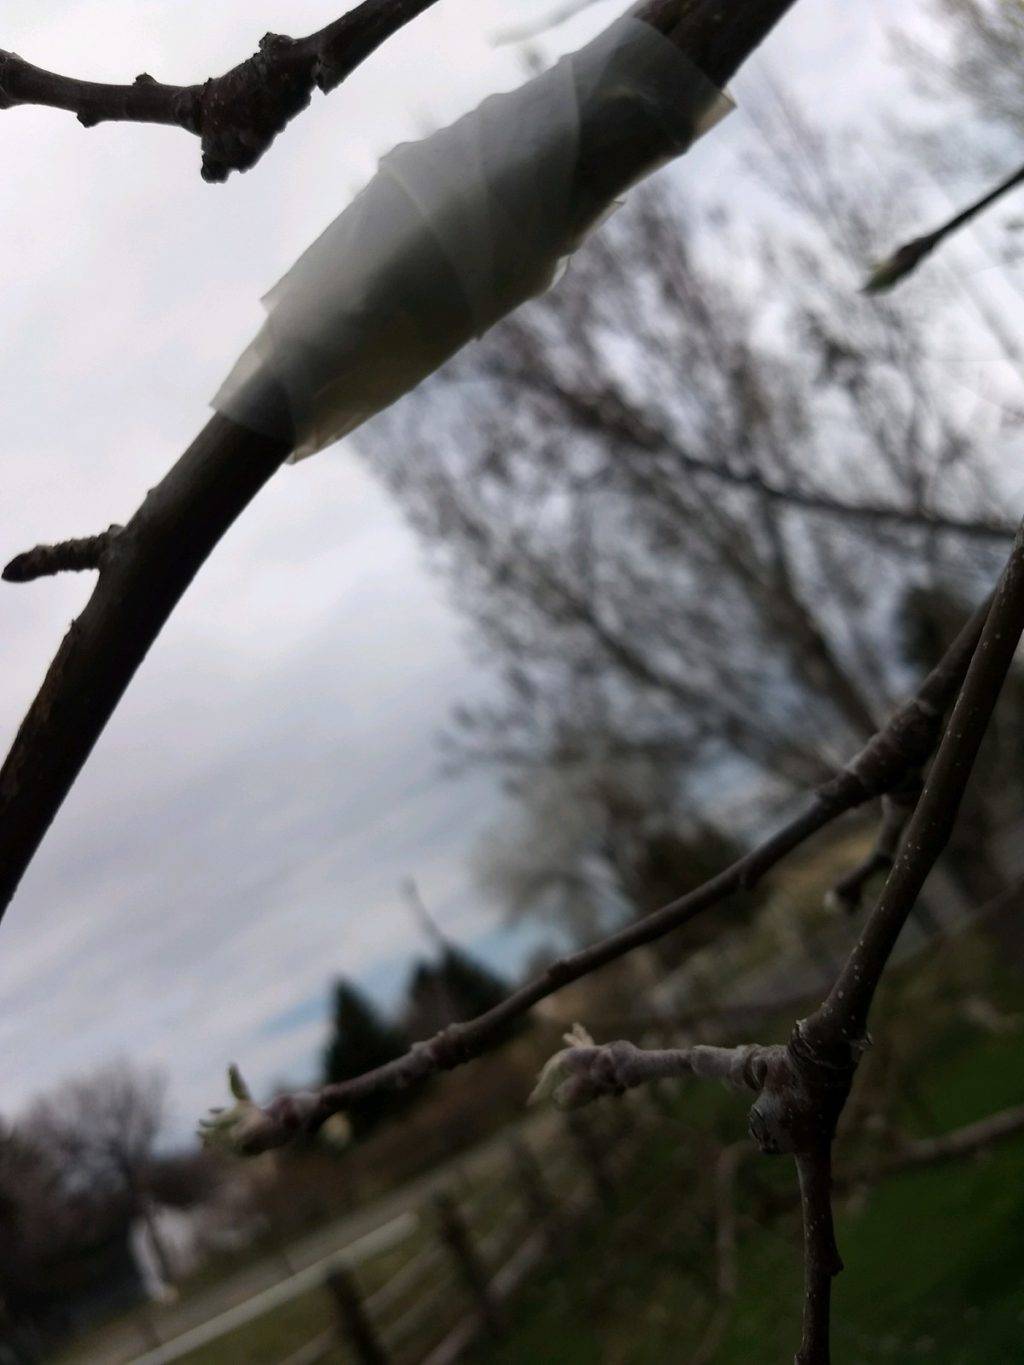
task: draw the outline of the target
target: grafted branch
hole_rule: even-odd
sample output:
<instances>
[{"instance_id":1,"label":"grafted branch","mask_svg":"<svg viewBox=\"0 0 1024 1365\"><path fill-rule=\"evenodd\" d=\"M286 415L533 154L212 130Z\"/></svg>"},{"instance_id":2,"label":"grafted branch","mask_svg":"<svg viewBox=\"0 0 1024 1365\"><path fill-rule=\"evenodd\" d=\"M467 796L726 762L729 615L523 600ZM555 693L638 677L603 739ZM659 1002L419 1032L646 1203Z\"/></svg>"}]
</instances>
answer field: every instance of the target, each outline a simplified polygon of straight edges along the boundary
<instances>
[{"instance_id":1,"label":"grafted branch","mask_svg":"<svg viewBox=\"0 0 1024 1365\"><path fill-rule=\"evenodd\" d=\"M742 1081L760 1093L750 1113L750 1131L764 1154L791 1153L796 1161L803 1221L805 1282L802 1338L795 1365L830 1365L831 1284L843 1267L834 1234L832 1207L832 1143L863 1050L871 1004L898 938L933 867L947 843L980 748L1024 630L1024 528L1022 524L993 599L960 690L900 850L875 909L825 1001L809 1019L798 1022L787 1046L712 1049L715 1057L706 1074ZM621 1093L632 1077L672 1075L672 1063L660 1052L639 1061L627 1044L615 1043L603 1049L574 1046L549 1062L548 1088L563 1105L583 1104L601 1094ZM920 1163L948 1158L1017 1130L1020 1112L1009 1111L975 1130L919 1147L915 1155ZM693 1060L694 1048L674 1054L675 1074L700 1074Z\"/></svg>"},{"instance_id":2,"label":"grafted branch","mask_svg":"<svg viewBox=\"0 0 1024 1365\"><path fill-rule=\"evenodd\" d=\"M118 553L103 567L91 600L66 637L0 771L0 910L2 914L62 802L143 658L190 582L223 534L290 453L291 440L267 440L217 415L148 497L118 537ZM667 35L710 76L724 84L796 0L651 0L636 13ZM637 146L651 132L646 124L637 131L625 113L616 112L614 125L589 159L583 158L576 172L582 184L596 186L610 200L635 179ZM364 54L425 5L425 0L368 0L347 18L350 38ZM285 396L266 393L265 400L279 405L277 430L290 430ZM11 103L9 60L0 65L0 84Z\"/></svg>"},{"instance_id":3,"label":"grafted branch","mask_svg":"<svg viewBox=\"0 0 1024 1365\"><path fill-rule=\"evenodd\" d=\"M846 1076L847 1093L866 1033L870 1007L893 950L927 878L948 841L977 756L1024 630L1024 525L1017 536L963 684L895 862L874 911L823 1005L797 1028L802 1050L793 1057L808 1079ZM831 1197L831 1143L846 1096L836 1085L822 1087L816 1096L811 1085L811 1101L821 1121L819 1142L796 1146L805 1236L805 1292L803 1337L796 1365L828 1365L831 1281L841 1267L832 1232Z\"/></svg>"},{"instance_id":4,"label":"grafted branch","mask_svg":"<svg viewBox=\"0 0 1024 1365\"><path fill-rule=\"evenodd\" d=\"M189 86L166 85L145 72L126 85L96 83L49 72L10 52L0 51L0 110L26 104L69 110L87 127L110 121L163 124L179 127L201 138L203 178L210 182L224 181L233 170L244 171L255 165L286 125L307 107L315 89L330 93L386 40L437 1L433 0L364 0L351 11L317 32L302 38L265 34L255 55L220 76Z\"/></svg>"},{"instance_id":5,"label":"grafted branch","mask_svg":"<svg viewBox=\"0 0 1024 1365\"><path fill-rule=\"evenodd\" d=\"M769 1049L750 1044L727 1048L697 1044L689 1047L666 1049L644 1049L622 1040L599 1046L578 1026L564 1038L568 1046L549 1060L542 1071L531 1100L551 1098L562 1108L569 1110L584 1106L601 1097L622 1095L628 1090L657 1081L688 1076L718 1080L735 1087L759 1091L766 1075Z\"/></svg>"}]
</instances>

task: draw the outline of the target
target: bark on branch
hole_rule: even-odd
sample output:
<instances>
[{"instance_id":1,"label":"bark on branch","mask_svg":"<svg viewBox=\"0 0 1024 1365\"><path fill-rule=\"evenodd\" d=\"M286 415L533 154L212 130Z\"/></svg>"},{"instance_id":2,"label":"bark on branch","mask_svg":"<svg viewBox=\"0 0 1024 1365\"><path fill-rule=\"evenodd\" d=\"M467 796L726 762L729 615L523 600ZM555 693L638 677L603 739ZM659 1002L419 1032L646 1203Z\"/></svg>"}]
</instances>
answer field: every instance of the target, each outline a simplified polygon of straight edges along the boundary
<instances>
[{"instance_id":1,"label":"bark on branch","mask_svg":"<svg viewBox=\"0 0 1024 1365\"><path fill-rule=\"evenodd\" d=\"M108 530L93 537L70 540L53 545L41 545L12 559L3 570L2 577L5 582L24 583L63 572L77 572L102 569L108 561L123 527L113 524Z\"/></svg>"},{"instance_id":2,"label":"bark on branch","mask_svg":"<svg viewBox=\"0 0 1024 1365\"><path fill-rule=\"evenodd\" d=\"M1024 630L1024 528L1022 524L985 619L957 698L888 880L863 932L824 1003L808 1020L798 1022L786 1047L713 1048L703 1068L696 1049L644 1054L622 1042L595 1050L583 1037L550 1061L540 1084L563 1105L583 1104L603 1094L621 1093L632 1084L669 1075L705 1074L743 1083L760 1093L750 1113L750 1130L763 1154L791 1153L796 1159L804 1232L805 1289L802 1338L795 1365L830 1365L831 1285L842 1268L832 1223L832 1142L864 1047L870 1006L897 940L933 866L948 842L975 761ZM977 1131L918 1147L919 1161L940 1160L1018 1129L1018 1115L1012 1111ZM886 753L885 740L868 745L867 771ZM931 707L919 708L926 719Z\"/></svg>"},{"instance_id":3,"label":"bark on branch","mask_svg":"<svg viewBox=\"0 0 1024 1365\"><path fill-rule=\"evenodd\" d=\"M882 798L882 815L873 847L862 862L843 875L834 885L826 897L826 903L837 906L850 916L860 909L863 896L871 879L881 872L888 873L894 863L904 831L922 790L923 784L919 774L909 774L905 783Z\"/></svg>"},{"instance_id":4,"label":"bark on branch","mask_svg":"<svg viewBox=\"0 0 1024 1365\"><path fill-rule=\"evenodd\" d=\"M40 105L72 111L86 128L109 120L177 126L201 138L203 178L210 182L224 181L233 170L244 171L255 165L286 125L308 106L314 90L330 93L386 40L437 1L433 0L365 0L351 11L314 34L299 38L267 33L253 56L224 74L194 85L180 86L161 83L145 72L126 85L95 83L47 71L10 52L0 51L0 110L22 105Z\"/></svg>"}]
</instances>

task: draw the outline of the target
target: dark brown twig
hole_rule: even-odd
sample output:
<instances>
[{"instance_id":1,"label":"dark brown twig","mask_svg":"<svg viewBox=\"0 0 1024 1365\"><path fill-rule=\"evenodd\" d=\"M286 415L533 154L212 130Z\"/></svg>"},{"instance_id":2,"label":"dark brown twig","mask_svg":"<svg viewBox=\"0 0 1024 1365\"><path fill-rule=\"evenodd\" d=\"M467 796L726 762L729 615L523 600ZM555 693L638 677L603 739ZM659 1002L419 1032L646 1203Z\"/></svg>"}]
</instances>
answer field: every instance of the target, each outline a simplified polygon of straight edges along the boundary
<instances>
[{"instance_id":1,"label":"dark brown twig","mask_svg":"<svg viewBox=\"0 0 1024 1365\"><path fill-rule=\"evenodd\" d=\"M908 825L899 854L876 907L825 1003L807 1024L806 1033L813 1046L823 1048L826 1054L841 1042L854 1043L864 1036L871 1003L892 951L930 871L948 841L983 738L1024 629L1024 527L1018 534L950 719L940 743L923 792Z\"/></svg>"},{"instance_id":2,"label":"dark brown twig","mask_svg":"<svg viewBox=\"0 0 1024 1365\"><path fill-rule=\"evenodd\" d=\"M904 831L922 790L922 781L919 774L910 774L905 782L882 798L882 816L872 849L860 863L835 882L826 899L852 916L859 910L867 887L872 878L883 872L888 873L894 863Z\"/></svg>"},{"instance_id":3,"label":"dark brown twig","mask_svg":"<svg viewBox=\"0 0 1024 1365\"><path fill-rule=\"evenodd\" d=\"M365 0L354 9L312 35L298 39L267 33L253 56L219 77L189 87L163 84L144 72L130 85L102 84L60 75L35 66L13 53L0 51L0 110L23 104L40 105L72 111L86 128L109 120L177 126L201 138L203 178L211 183L225 180L233 170L246 171L256 164L287 124L308 106L314 90L330 93L386 40L437 1L433 0Z\"/></svg>"},{"instance_id":4,"label":"dark brown twig","mask_svg":"<svg viewBox=\"0 0 1024 1365\"><path fill-rule=\"evenodd\" d=\"M108 561L123 527L113 524L108 530L93 537L74 539L52 545L41 545L14 558L3 570L2 577L5 582L24 583L63 572L100 571Z\"/></svg>"},{"instance_id":5,"label":"dark brown twig","mask_svg":"<svg viewBox=\"0 0 1024 1365\"><path fill-rule=\"evenodd\" d=\"M917 269L941 244L1010 192L1024 183L1024 167L1021 167L992 190L960 212L938 228L906 243L876 267L863 289L867 293L879 293L888 291Z\"/></svg>"}]
</instances>

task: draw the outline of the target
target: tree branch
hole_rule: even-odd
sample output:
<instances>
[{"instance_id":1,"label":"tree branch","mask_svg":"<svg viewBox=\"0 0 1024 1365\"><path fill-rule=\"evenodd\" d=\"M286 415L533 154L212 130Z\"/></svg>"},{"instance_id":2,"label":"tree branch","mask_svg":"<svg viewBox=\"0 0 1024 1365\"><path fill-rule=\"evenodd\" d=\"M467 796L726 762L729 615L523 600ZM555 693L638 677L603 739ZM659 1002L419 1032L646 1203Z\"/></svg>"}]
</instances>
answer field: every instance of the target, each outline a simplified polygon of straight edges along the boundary
<instances>
[{"instance_id":1,"label":"tree branch","mask_svg":"<svg viewBox=\"0 0 1024 1365\"><path fill-rule=\"evenodd\" d=\"M568 1110L582 1107L601 1097L620 1096L630 1089L661 1080L690 1076L721 1081L731 1086L759 1091L764 1081L767 1049L754 1045L743 1045L726 1048L700 1044L677 1049L642 1049L623 1039L598 1047L578 1024L564 1039L570 1045L549 1059L542 1071L531 1097L531 1103L550 1098L561 1108Z\"/></svg>"},{"instance_id":2,"label":"tree branch","mask_svg":"<svg viewBox=\"0 0 1024 1365\"><path fill-rule=\"evenodd\" d=\"M1000 1111L976 1122L936 1137L918 1139L901 1146L870 1167L852 1171L842 1179L841 1186L845 1189L867 1180L873 1180L910 1170L969 1157L1011 1137L1024 1133L1024 1104Z\"/></svg>"},{"instance_id":3,"label":"tree branch","mask_svg":"<svg viewBox=\"0 0 1024 1365\"><path fill-rule=\"evenodd\" d=\"M90 600L65 637L0 771L0 918L59 807L137 669L196 572L241 511L286 458L290 447L244 430L216 415L145 501L114 541L117 550L87 565L101 571ZM33 551L13 561L4 576L13 581L26 581L57 548L53 551Z\"/></svg>"},{"instance_id":4,"label":"tree branch","mask_svg":"<svg viewBox=\"0 0 1024 1365\"><path fill-rule=\"evenodd\" d=\"M706 1074L741 1080L760 1094L750 1112L750 1131L764 1154L792 1153L797 1163L804 1232L805 1288L802 1338L795 1365L829 1365L831 1284L843 1266L835 1243L831 1198L831 1153L834 1136L866 1038L869 1009L892 951L932 867L949 840L966 786L1024 629L1024 528L1022 524L985 620L956 701L886 885L866 927L823 1005L807 1020L798 1022L787 1046L716 1049ZM554 1057L542 1075L541 1086L562 1104L573 1105L620 1090L638 1079L697 1072L692 1050L641 1057L628 1044L616 1043L605 1049L575 1047ZM958 1142L922 1149L921 1160L937 1159L979 1139L976 1132ZM1016 1128L1016 1115L994 1125L995 1132Z\"/></svg>"},{"instance_id":5,"label":"tree branch","mask_svg":"<svg viewBox=\"0 0 1024 1365\"><path fill-rule=\"evenodd\" d=\"M262 1121L248 1121L244 1134L239 1132L236 1150L247 1155L287 1143L300 1132L316 1131L330 1116L379 1091L403 1089L441 1071L455 1069L487 1049L510 1023L556 992L645 944L658 940L738 891L752 888L787 855L841 815L873 799L900 782L907 770L918 769L932 752L944 713L953 701L971 659L989 609L988 600L979 607L917 691L845 769L818 790L805 809L764 842L699 888L588 948L553 962L541 976L520 988L493 1009L466 1023L452 1025L393 1061L351 1080L328 1086L316 1093L314 1105L305 1094L297 1109L294 1097L284 1096L261 1110ZM765 1146L775 1141L762 1121Z\"/></svg>"},{"instance_id":6,"label":"tree branch","mask_svg":"<svg viewBox=\"0 0 1024 1365\"><path fill-rule=\"evenodd\" d=\"M831 1197L831 1142L827 1141L817 1151L796 1155L804 1236L805 1294L802 1338L794 1365L828 1365L830 1358L831 1281L844 1269L835 1238Z\"/></svg>"},{"instance_id":7,"label":"tree branch","mask_svg":"<svg viewBox=\"0 0 1024 1365\"><path fill-rule=\"evenodd\" d=\"M287 124L307 107L315 88L329 94L386 40L437 1L433 0L365 0L351 11L319 31L302 39L267 33L254 55L221 76L191 86L165 85L144 72L130 85L102 84L59 75L33 65L12 52L0 51L0 110L28 104L73 111L86 128L109 120L177 126L201 138L203 178L209 182L225 181L232 170L246 171L256 164Z\"/></svg>"},{"instance_id":8,"label":"tree branch","mask_svg":"<svg viewBox=\"0 0 1024 1365\"><path fill-rule=\"evenodd\" d=\"M513 384L530 386L544 397L561 405L574 425L607 434L611 432L623 442L652 457L669 452L674 463L692 474L725 486L756 493L769 502L860 525L952 535L983 542L1011 542L1016 530L1016 522L965 518L926 510L852 501L790 483L773 481L756 469L740 469L713 462L679 445L670 433L648 417L641 420L617 393L576 391L549 383L546 376L521 364L490 364L488 372Z\"/></svg>"},{"instance_id":9,"label":"tree branch","mask_svg":"<svg viewBox=\"0 0 1024 1365\"><path fill-rule=\"evenodd\" d=\"M159 485L149 495L117 539L117 553L103 567L91 600L66 637L0 771L0 911L2 915L52 820L143 658L190 582L219 539L289 454L292 442L261 437L216 415ZM714 64L705 68L712 79L728 79L796 0L650 0L636 15L664 31L696 63L708 52ZM630 121L616 112L615 123L590 159L576 169L583 183L594 182L611 200L635 179L635 150L630 147ZM368 0L343 21L368 51L417 7L406 0ZM281 431L291 429L285 395L266 393L265 400L276 405ZM0 64L0 87L8 88L9 61Z\"/></svg>"},{"instance_id":10,"label":"tree branch","mask_svg":"<svg viewBox=\"0 0 1024 1365\"><path fill-rule=\"evenodd\" d=\"M1019 530L953 712L940 743L920 799L909 822L902 846L878 903L826 1001L807 1024L805 1032L813 1048L822 1048L826 1055L863 1038L873 997L897 940L931 870L948 841L982 741L1024 629L1024 526Z\"/></svg>"},{"instance_id":11,"label":"tree branch","mask_svg":"<svg viewBox=\"0 0 1024 1365\"><path fill-rule=\"evenodd\" d=\"M903 844L874 911L824 1003L811 1018L798 1024L788 1049L795 1080L790 1103L772 1116L797 1158L804 1223L806 1277L803 1336L796 1365L828 1365L831 1280L842 1267L835 1245L831 1209L831 1145L865 1039L871 1003L899 936L931 870L948 841L980 747L1024 630L1024 527L1022 523L922 793L907 828ZM765 1118L766 1086L751 1115Z\"/></svg>"}]
</instances>

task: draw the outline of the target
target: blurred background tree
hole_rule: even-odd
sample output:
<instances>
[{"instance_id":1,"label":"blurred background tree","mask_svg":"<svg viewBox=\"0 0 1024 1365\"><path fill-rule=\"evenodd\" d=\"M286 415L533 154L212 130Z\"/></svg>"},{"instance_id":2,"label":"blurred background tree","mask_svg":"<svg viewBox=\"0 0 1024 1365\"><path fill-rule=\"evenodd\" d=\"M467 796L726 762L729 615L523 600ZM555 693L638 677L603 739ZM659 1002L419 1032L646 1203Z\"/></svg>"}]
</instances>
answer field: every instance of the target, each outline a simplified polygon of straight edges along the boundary
<instances>
[{"instance_id":1,"label":"blurred background tree","mask_svg":"<svg viewBox=\"0 0 1024 1365\"><path fill-rule=\"evenodd\" d=\"M325 1051L323 1072L325 1084L347 1080L383 1065L405 1053L409 1043L403 1032L389 1023L363 992L347 980L338 980L334 988L331 1036ZM406 1097L402 1095L377 1093L352 1108L348 1113L355 1135L360 1136L372 1129L385 1115L394 1113Z\"/></svg>"},{"instance_id":2,"label":"blurred background tree","mask_svg":"<svg viewBox=\"0 0 1024 1365\"><path fill-rule=\"evenodd\" d=\"M927 279L892 303L855 295L866 262L895 231L889 205L912 217L906 195L887 199L876 154L867 163L854 142L819 135L777 91L750 112L764 132L763 196L750 223L722 204L680 205L666 181L637 192L575 259L557 288L498 327L364 433L361 448L393 489L472 622L482 661L498 685L458 710L447 738L454 763L499 763L518 808L481 854L483 878L513 914L555 915L583 940L610 918L649 912L722 864L781 802L832 774L895 704L922 661L908 649L914 603L975 600L997 567L1009 479L1006 449L1019 428L1020 382L1001 317L972 289L947 298ZM991 746L1002 775L974 797L1008 810L1024 790L1012 747ZM943 360L943 346L968 333L984 354L984 393ZM962 835L950 859L999 859Z\"/></svg>"},{"instance_id":3,"label":"blurred background tree","mask_svg":"<svg viewBox=\"0 0 1024 1365\"><path fill-rule=\"evenodd\" d=\"M165 1122L165 1079L161 1071L140 1069L125 1060L111 1064L86 1077L69 1081L32 1107L26 1123L27 1131L60 1170L62 1182L71 1193L86 1192L94 1198L122 1200L129 1218L143 1222L164 1282L172 1285L176 1277L174 1265L163 1244L154 1214L155 1203L151 1183L157 1164L156 1144Z\"/></svg>"}]
</instances>

